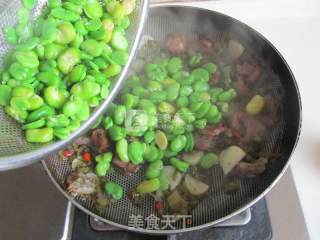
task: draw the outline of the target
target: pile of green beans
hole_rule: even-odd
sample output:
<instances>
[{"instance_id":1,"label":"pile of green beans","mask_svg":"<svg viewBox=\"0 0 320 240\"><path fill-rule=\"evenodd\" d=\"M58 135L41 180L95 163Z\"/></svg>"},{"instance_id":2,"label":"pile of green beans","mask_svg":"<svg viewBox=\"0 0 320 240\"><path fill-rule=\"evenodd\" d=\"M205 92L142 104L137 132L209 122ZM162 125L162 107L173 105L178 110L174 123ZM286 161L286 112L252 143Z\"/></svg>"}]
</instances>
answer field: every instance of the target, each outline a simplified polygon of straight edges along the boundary
<instances>
[{"instance_id":1,"label":"pile of green beans","mask_svg":"<svg viewBox=\"0 0 320 240\"><path fill-rule=\"evenodd\" d=\"M182 159L180 154L194 150L194 132L198 129L203 129L208 124L212 125L220 123L223 119L223 114L228 111L229 102L237 96L234 89L229 87L229 75L224 75L228 79L216 86L209 85L209 79L218 71L218 66L211 62L204 62L200 53L186 58L175 56L168 58L161 58L146 63L144 71L130 77L122 92L121 99L113 105L103 123L110 139L115 142L116 153L119 159L126 163L140 164L147 162L145 173L146 180L137 185L137 191L141 193L150 193L159 189L163 191L168 189L168 180L163 171L164 165L172 165L180 172L188 172L189 164ZM207 153L201 162L201 168L209 168L215 164L218 158L212 153Z\"/></svg>"},{"instance_id":2,"label":"pile of green beans","mask_svg":"<svg viewBox=\"0 0 320 240\"><path fill-rule=\"evenodd\" d=\"M48 5L41 16L30 22L30 13L36 4L36 0L23 0L23 7L17 12L17 23L15 27L4 27L3 33L6 40L13 48L8 57L0 76L1 83L0 88L0 105L4 107L5 112L21 124L26 133L26 141L33 143L45 143L57 139L67 139L70 133L80 127L80 123L88 119L93 108L99 105L101 101L108 96L110 85L126 63L128 58L128 41L125 36L125 32L130 24L129 15L135 8L135 0L107 0L102 2L98 0L49 0ZM122 119L120 115L116 120L115 124L122 124ZM121 139L123 135L114 137Z\"/></svg>"}]
</instances>

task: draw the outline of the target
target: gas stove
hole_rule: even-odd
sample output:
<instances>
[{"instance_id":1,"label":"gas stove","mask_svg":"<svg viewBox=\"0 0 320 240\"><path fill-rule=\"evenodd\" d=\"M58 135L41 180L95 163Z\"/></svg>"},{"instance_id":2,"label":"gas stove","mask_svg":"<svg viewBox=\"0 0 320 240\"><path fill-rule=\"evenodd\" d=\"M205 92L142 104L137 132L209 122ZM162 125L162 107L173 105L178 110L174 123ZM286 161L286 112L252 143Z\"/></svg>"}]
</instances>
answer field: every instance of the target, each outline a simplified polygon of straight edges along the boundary
<instances>
[{"instance_id":1,"label":"gas stove","mask_svg":"<svg viewBox=\"0 0 320 240\"><path fill-rule=\"evenodd\" d=\"M94 219L77 209L69 202L62 195L54 186L46 174L41 164L38 163L24 168L0 173L0 239L7 240L44 240L54 240L58 239L67 240L134 239L150 239L150 236L127 232ZM275 187L268 195L266 199L262 199L251 208L235 217L214 227L198 231L174 235L152 237L152 239L206 239L243 240L260 239L264 240L273 239L280 239L301 240L308 239L305 225L290 170L289 170Z\"/></svg>"}]
</instances>

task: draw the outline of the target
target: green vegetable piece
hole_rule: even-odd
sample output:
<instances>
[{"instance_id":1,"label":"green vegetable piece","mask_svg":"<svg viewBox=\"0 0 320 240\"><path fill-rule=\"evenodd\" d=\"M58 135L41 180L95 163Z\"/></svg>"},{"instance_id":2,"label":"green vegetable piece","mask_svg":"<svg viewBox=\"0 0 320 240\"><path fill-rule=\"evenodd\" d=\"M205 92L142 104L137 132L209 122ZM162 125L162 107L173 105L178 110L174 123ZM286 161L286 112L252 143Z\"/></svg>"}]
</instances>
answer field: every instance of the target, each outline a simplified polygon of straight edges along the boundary
<instances>
[{"instance_id":1,"label":"green vegetable piece","mask_svg":"<svg viewBox=\"0 0 320 240\"><path fill-rule=\"evenodd\" d=\"M105 183L104 188L105 192L109 195L113 197L112 198L116 200L120 200L123 196L124 192L123 188L118 184L114 182L110 181L109 181Z\"/></svg>"},{"instance_id":2,"label":"green vegetable piece","mask_svg":"<svg viewBox=\"0 0 320 240\"><path fill-rule=\"evenodd\" d=\"M156 104L154 104L149 100L145 99L141 99L139 102L138 106L148 114L153 115L155 115L157 111L157 109L155 105Z\"/></svg>"},{"instance_id":3,"label":"green vegetable piece","mask_svg":"<svg viewBox=\"0 0 320 240\"><path fill-rule=\"evenodd\" d=\"M26 124L22 126L22 129L26 130L27 129L36 129L44 127L46 124L45 118L44 120L43 118L38 120L37 120L33 122Z\"/></svg>"},{"instance_id":4,"label":"green vegetable piece","mask_svg":"<svg viewBox=\"0 0 320 240\"><path fill-rule=\"evenodd\" d=\"M70 133L70 132L69 128L54 128L53 131L54 136L61 140L67 139L69 137Z\"/></svg>"},{"instance_id":5,"label":"green vegetable piece","mask_svg":"<svg viewBox=\"0 0 320 240\"><path fill-rule=\"evenodd\" d=\"M232 100L235 96L236 98L236 91L232 88L230 88L230 89L221 93L218 97L218 101L224 102L228 102Z\"/></svg>"},{"instance_id":6,"label":"green vegetable piece","mask_svg":"<svg viewBox=\"0 0 320 240\"><path fill-rule=\"evenodd\" d=\"M195 80L195 81L208 82L210 78L209 73L206 69L202 68L197 68L192 71L192 75Z\"/></svg>"},{"instance_id":7,"label":"green vegetable piece","mask_svg":"<svg viewBox=\"0 0 320 240\"><path fill-rule=\"evenodd\" d=\"M103 14L103 10L102 6L100 2L96 0L88 0L84 6L83 7L85 13L89 18L93 19L97 19L101 18Z\"/></svg>"},{"instance_id":8,"label":"green vegetable piece","mask_svg":"<svg viewBox=\"0 0 320 240\"><path fill-rule=\"evenodd\" d=\"M136 189L138 193L151 193L157 191L160 187L160 182L158 178L154 178L154 179L147 180L140 182Z\"/></svg>"},{"instance_id":9,"label":"green vegetable piece","mask_svg":"<svg viewBox=\"0 0 320 240\"><path fill-rule=\"evenodd\" d=\"M37 74L37 80L38 80L48 86L56 86L56 87L60 85L61 80L59 76L52 72L41 72Z\"/></svg>"},{"instance_id":10,"label":"green vegetable piece","mask_svg":"<svg viewBox=\"0 0 320 240\"><path fill-rule=\"evenodd\" d=\"M165 101L167 97L167 92L165 91L154 91L156 92L152 92L149 96L150 101L152 101L154 103L159 103Z\"/></svg>"},{"instance_id":11,"label":"green vegetable piece","mask_svg":"<svg viewBox=\"0 0 320 240\"><path fill-rule=\"evenodd\" d=\"M108 162L101 161L103 162L98 162L95 168L95 172L97 176L102 177L106 175L108 170L109 170L110 166L110 163Z\"/></svg>"},{"instance_id":12,"label":"green vegetable piece","mask_svg":"<svg viewBox=\"0 0 320 240\"><path fill-rule=\"evenodd\" d=\"M27 129L26 132L26 138L27 142L34 143L45 143L49 142L53 140L53 129L51 128L42 128L40 129Z\"/></svg>"},{"instance_id":13,"label":"green vegetable piece","mask_svg":"<svg viewBox=\"0 0 320 240\"><path fill-rule=\"evenodd\" d=\"M63 22L65 23L62 23L58 26L56 35L55 42L59 44L68 44L72 42L76 37L76 31L72 24L68 22Z\"/></svg>"},{"instance_id":14,"label":"green vegetable piece","mask_svg":"<svg viewBox=\"0 0 320 240\"><path fill-rule=\"evenodd\" d=\"M43 107L44 102L42 98L43 97L41 97L38 95L34 95L32 96L27 99L29 103L29 109L27 110L35 110L41 107L42 105Z\"/></svg>"},{"instance_id":15,"label":"green vegetable piece","mask_svg":"<svg viewBox=\"0 0 320 240\"><path fill-rule=\"evenodd\" d=\"M219 159L217 155L213 153L208 153L203 155L200 161L200 166L205 169L211 168L213 166L218 164L219 163Z\"/></svg>"},{"instance_id":16,"label":"green vegetable piece","mask_svg":"<svg viewBox=\"0 0 320 240\"><path fill-rule=\"evenodd\" d=\"M53 9L61 6L61 0L48 0L48 7L51 9Z\"/></svg>"},{"instance_id":17,"label":"green vegetable piece","mask_svg":"<svg viewBox=\"0 0 320 240\"><path fill-rule=\"evenodd\" d=\"M152 145L148 145L150 146L147 146L143 156L145 160L149 161L147 162L152 162L158 159L159 159L159 155L160 151L159 150L156 146Z\"/></svg>"},{"instance_id":18,"label":"green vegetable piece","mask_svg":"<svg viewBox=\"0 0 320 240\"><path fill-rule=\"evenodd\" d=\"M74 48L69 48L63 53L59 56L58 61L58 67L62 73L67 74L72 71L73 67L80 62L80 52L78 49Z\"/></svg>"},{"instance_id":19,"label":"green vegetable piece","mask_svg":"<svg viewBox=\"0 0 320 240\"><path fill-rule=\"evenodd\" d=\"M0 85L0 105L3 106L7 106L9 104L11 96L11 91L12 91L11 87L10 87L6 85Z\"/></svg>"},{"instance_id":20,"label":"green vegetable piece","mask_svg":"<svg viewBox=\"0 0 320 240\"><path fill-rule=\"evenodd\" d=\"M128 52L123 50L116 50L111 53L110 58L113 62L122 66L126 64L128 60L129 56Z\"/></svg>"},{"instance_id":21,"label":"green vegetable piece","mask_svg":"<svg viewBox=\"0 0 320 240\"><path fill-rule=\"evenodd\" d=\"M103 125L106 130L110 129L113 125L113 121L111 117L109 116L107 116L103 121Z\"/></svg>"},{"instance_id":22,"label":"green vegetable piece","mask_svg":"<svg viewBox=\"0 0 320 240\"><path fill-rule=\"evenodd\" d=\"M176 158L170 158L170 162L172 165L173 166L177 169L182 172L187 172L188 168L189 168L189 164L183 161Z\"/></svg>"},{"instance_id":23,"label":"green vegetable piece","mask_svg":"<svg viewBox=\"0 0 320 240\"><path fill-rule=\"evenodd\" d=\"M8 43L13 45L17 44L18 40L18 39L15 29L12 27L5 27L4 29L3 27L3 32L5 39Z\"/></svg>"},{"instance_id":24,"label":"green vegetable piece","mask_svg":"<svg viewBox=\"0 0 320 240\"><path fill-rule=\"evenodd\" d=\"M187 141L185 149L185 151L189 152L187 151L192 151L194 147L194 138L193 134L189 132L190 133L186 133Z\"/></svg>"},{"instance_id":25,"label":"green vegetable piece","mask_svg":"<svg viewBox=\"0 0 320 240\"><path fill-rule=\"evenodd\" d=\"M81 21L77 21L74 25L76 32L81 35L84 36L88 34L88 31L85 26L84 22L80 20Z\"/></svg>"},{"instance_id":26,"label":"green vegetable piece","mask_svg":"<svg viewBox=\"0 0 320 240\"><path fill-rule=\"evenodd\" d=\"M76 114L76 118L80 121L83 121L88 119L90 115L90 108L87 102L83 101L80 101L79 108Z\"/></svg>"},{"instance_id":27,"label":"green vegetable piece","mask_svg":"<svg viewBox=\"0 0 320 240\"><path fill-rule=\"evenodd\" d=\"M19 44L19 45L16 46L16 50L21 51L30 51L37 47L39 45L40 41L40 39L36 37L32 37L34 38L31 38L24 42ZM38 56L40 55L37 52Z\"/></svg>"},{"instance_id":28,"label":"green vegetable piece","mask_svg":"<svg viewBox=\"0 0 320 240\"><path fill-rule=\"evenodd\" d=\"M80 64L76 66L75 66L70 73L69 76L68 80L72 82L77 82L81 81L86 77L86 73L87 69L85 65L81 64Z\"/></svg>"},{"instance_id":29,"label":"green vegetable piece","mask_svg":"<svg viewBox=\"0 0 320 240\"><path fill-rule=\"evenodd\" d=\"M103 39L105 43L109 43L111 41L113 34L114 27L114 23L113 23L112 19L108 18L102 20L102 28L104 31L105 35Z\"/></svg>"},{"instance_id":30,"label":"green vegetable piece","mask_svg":"<svg viewBox=\"0 0 320 240\"><path fill-rule=\"evenodd\" d=\"M86 29L89 31L97 31L102 25L102 23L100 19L98 18L94 19L92 19L86 22L85 25Z\"/></svg>"},{"instance_id":31,"label":"green vegetable piece","mask_svg":"<svg viewBox=\"0 0 320 240\"><path fill-rule=\"evenodd\" d=\"M11 106L6 106L5 109L5 113L6 113L17 121L21 123L25 121L25 120L28 116L28 112L24 110L19 110Z\"/></svg>"},{"instance_id":32,"label":"green vegetable piece","mask_svg":"<svg viewBox=\"0 0 320 240\"><path fill-rule=\"evenodd\" d=\"M163 162L161 160L157 160L153 162L151 162L146 171L146 178L149 179L153 179L159 177L162 169L163 169Z\"/></svg>"},{"instance_id":33,"label":"green vegetable piece","mask_svg":"<svg viewBox=\"0 0 320 240\"><path fill-rule=\"evenodd\" d=\"M122 105L117 105L115 108L114 113L114 117L113 119L115 124L120 125L122 125L124 121L126 114L126 107Z\"/></svg>"},{"instance_id":34,"label":"green vegetable piece","mask_svg":"<svg viewBox=\"0 0 320 240\"><path fill-rule=\"evenodd\" d=\"M19 86L14 88L13 88L12 92L12 96L15 97L23 97L28 98L34 95L34 92L32 88L23 86Z\"/></svg>"},{"instance_id":35,"label":"green vegetable piece","mask_svg":"<svg viewBox=\"0 0 320 240\"><path fill-rule=\"evenodd\" d=\"M111 44L115 49L122 50L127 50L129 45L127 40L123 32L116 29L113 32L111 40Z\"/></svg>"},{"instance_id":36,"label":"green vegetable piece","mask_svg":"<svg viewBox=\"0 0 320 240\"><path fill-rule=\"evenodd\" d=\"M27 40L32 37L33 37L33 26L32 28L31 24L19 23L16 26L16 33L19 38L19 42L23 42Z\"/></svg>"},{"instance_id":37,"label":"green vegetable piece","mask_svg":"<svg viewBox=\"0 0 320 240\"><path fill-rule=\"evenodd\" d=\"M196 117L195 118L195 114L191 112L188 108L183 107L183 108L180 109L178 113L179 113L179 117L180 115L181 117L185 122L190 123L194 122Z\"/></svg>"},{"instance_id":38,"label":"green vegetable piece","mask_svg":"<svg viewBox=\"0 0 320 240\"><path fill-rule=\"evenodd\" d=\"M28 9L30 10L33 9L37 1L38 0L23 0L23 6Z\"/></svg>"},{"instance_id":39,"label":"green vegetable piece","mask_svg":"<svg viewBox=\"0 0 320 240\"><path fill-rule=\"evenodd\" d=\"M222 115L219 111L218 114L214 117L210 118L212 117L207 117L207 119L208 123L212 124L216 124L221 122L222 118Z\"/></svg>"},{"instance_id":40,"label":"green vegetable piece","mask_svg":"<svg viewBox=\"0 0 320 240\"><path fill-rule=\"evenodd\" d=\"M214 74L217 70L217 65L213 63L208 63L206 64L202 67L208 71L210 75Z\"/></svg>"},{"instance_id":41,"label":"green vegetable piece","mask_svg":"<svg viewBox=\"0 0 320 240\"><path fill-rule=\"evenodd\" d=\"M159 112L164 113L166 113L173 114L176 110L174 106L167 102L161 102L158 106L158 108Z\"/></svg>"},{"instance_id":42,"label":"green vegetable piece","mask_svg":"<svg viewBox=\"0 0 320 240\"><path fill-rule=\"evenodd\" d=\"M220 94L224 91L223 88L212 88L211 90L210 88L211 102L214 103L219 100L218 99L218 98Z\"/></svg>"},{"instance_id":43,"label":"green vegetable piece","mask_svg":"<svg viewBox=\"0 0 320 240\"><path fill-rule=\"evenodd\" d=\"M57 24L55 19L53 18L49 18L43 22L41 32L41 37L43 44L45 44L50 43L54 41L56 37L57 27L56 29L56 24Z\"/></svg>"},{"instance_id":44,"label":"green vegetable piece","mask_svg":"<svg viewBox=\"0 0 320 240\"><path fill-rule=\"evenodd\" d=\"M187 107L189 103L189 99L186 97L179 97L176 101L177 106L183 108L183 107Z\"/></svg>"},{"instance_id":45,"label":"green vegetable piece","mask_svg":"<svg viewBox=\"0 0 320 240\"><path fill-rule=\"evenodd\" d=\"M169 180L166 174L165 174L163 170L162 170L159 176L160 186L160 190L163 191L167 191L169 188Z\"/></svg>"},{"instance_id":46,"label":"green vegetable piece","mask_svg":"<svg viewBox=\"0 0 320 240\"><path fill-rule=\"evenodd\" d=\"M68 96L69 95L67 91L57 88L59 87L52 86L48 86L44 91L44 98L46 103L50 106L58 109L63 107L63 106L67 100Z\"/></svg>"},{"instance_id":47,"label":"green vegetable piece","mask_svg":"<svg viewBox=\"0 0 320 240\"><path fill-rule=\"evenodd\" d=\"M178 152L177 153L181 151L185 148L187 141L187 140L186 136L182 135L179 135L173 139L170 144L170 150L174 152Z\"/></svg>"},{"instance_id":48,"label":"green vegetable piece","mask_svg":"<svg viewBox=\"0 0 320 240\"><path fill-rule=\"evenodd\" d=\"M82 12L82 6L71 2L64 2L62 6L64 6L62 7L70 11L77 13L77 14L81 14Z\"/></svg>"},{"instance_id":49,"label":"green vegetable piece","mask_svg":"<svg viewBox=\"0 0 320 240\"><path fill-rule=\"evenodd\" d=\"M47 105L45 105L41 107L34 111L29 114L27 120L28 122L32 122L40 119L41 118L45 118L51 116L53 116L55 114L55 110L51 107Z\"/></svg>"},{"instance_id":50,"label":"green vegetable piece","mask_svg":"<svg viewBox=\"0 0 320 240\"><path fill-rule=\"evenodd\" d=\"M134 141L130 143L128 149L128 154L129 158L132 163L137 165L142 163L143 161L143 155L146 147L144 143L141 143L137 141Z\"/></svg>"},{"instance_id":51,"label":"green vegetable piece","mask_svg":"<svg viewBox=\"0 0 320 240\"><path fill-rule=\"evenodd\" d=\"M67 127L70 123L70 119L66 116L63 114L58 114L60 115L56 115L47 117L47 125L48 127L57 128Z\"/></svg>"},{"instance_id":52,"label":"green vegetable piece","mask_svg":"<svg viewBox=\"0 0 320 240\"><path fill-rule=\"evenodd\" d=\"M203 102L200 107L195 113L195 115L197 119L200 119L204 117L208 114L209 111L212 106L210 102Z\"/></svg>"},{"instance_id":53,"label":"green vegetable piece","mask_svg":"<svg viewBox=\"0 0 320 240\"><path fill-rule=\"evenodd\" d=\"M101 55L104 47L104 44L93 39L88 39L84 41L83 41L81 45L81 49L93 57L97 57Z\"/></svg>"},{"instance_id":54,"label":"green vegetable piece","mask_svg":"<svg viewBox=\"0 0 320 240\"><path fill-rule=\"evenodd\" d=\"M202 82L198 81L194 83L193 84L193 89L196 93L197 91L200 92L205 92L209 90L210 88L209 84L206 82Z\"/></svg>"},{"instance_id":55,"label":"green vegetable piece","mask_svg":"<svg viewBox=\"0 0 320 240\"><path fill-rule=\"evenodd\" d=\"M120 127L116 125L113 125L110 129L109 127L108 134L109 132L109 137L114 141L118 141L122 139L126 136L126 132L125 129Z\"/></svg>"},{"instance_id":56,"label":"green vegetable piece","mask_svg":"<svg viewBox=\"0 0 320 240\"><path fill-rule=\"evenodd\" d=\"M116 144L116 151L118 155L119 158L124 162L129 162L128 151L128 143L126 139L123 139L119 140Z\"/></svg>"},{"instance_id":57,"label":"green vegetable piece","mask_svg":"<svg viewBox=\"0 0 320 240\"><path fill-rule=\"evenodd\" d=\"M106 152L108 153L101 154L95 157L95 161L98 162L106 162L110 163L112 160L113 156L111 152Z\"/></svg>"},{"instance_id":58,"label":"green vegetable piece","mask_svg":"<svg viewBox=\"0 0 320 240\"><path fill-rule=\"evenodd\" d=\"M146 65L145 71L147 76L149 80L162 81L166 79L167 75L167 71L166 71L165 67L154 64L150 64L150 63Z\"/></svg>"},{"instance_id":59,"label":"green vegetable piece","mask_svg":"<svg viewBox=\"0 0 320 240\"><path fill-rule=\"evenodd\" d=\"M206 127L207 121L206 119L199 119L194 122L194 126L199 129L204 129Z\"/></svg>"},{"instance_id":60,"label":"green vegetable piece","mask_svg":"<svg viewBox=\"0 0 320 240\"><path fill-rule=\"evenodd\" d=\"M80 121L76 119L74 119L74 121L73 119L68 127L67 127L70 131L70 132L74 131L80 127Z\"/></svg>"},{"instance_id":61,"label":"green vegetable piece","mask_svg":"<svg viewBox=\"0 0 320 240\"><path fill-rule=\"evenodd\" d=\"M194 67L198 66L201 62L202 61L202 57L201 54L194 54L196 55L192 55L189 59L189 62L188 63L190 67Z\"/></svg>"},{"instance_id":62,"label":"green vegetable piece","mask_svg":"<svg viewBox=\"0 0 320 240\"><path fill-rule=\"evenodd\" d=\"M127 109L131 109L137 105L138 101L138 97L131 94L124 94L122 98L122 102Z\"/></svg>"},{"instance_id":63,"label":"green vegetable piece","mask_svg":"<svg viewBox=\"0 0 320 240\"><path fill-rule=\"evenodd\" d=\"M79 20L80 19L80 15L79 14L72 11L70 11L61 7L58 7L51 10L51 15L56 18L67 22L75 22Z\"/></svg>"},{"instance_id":64,"label":"green vegetable piece","mask_svg":"<svg viewBox=\"0 0 320 240\"><path fill-rule=\"evenodd\" d=\"M155 132L150 130L151 131L147 131L144 135L144 141L147 143L151 143L155 138Z\"/></svg>"},{"instance_id":65,"label":"green vegetable piece","mask_svg":"<svg viewBox=\"0 0 320 240\"><path fill-rule=\"evenodd\" d=\"M175 57L174 57L170 59L167 66L166 67L169 73L173 74L179 71L182 67L182 62L181 58Z\"/></svg>"},{"instance_id":66,"label":"green vegetable piece","mask_svg":"<svg viewBox=\"0 0 320 240\"><path fill-rule=\"evenodd\" d=\"M29 68L34 68L38 67L40 63L39 62L38 56L32 51L16 51L14 55L17 61L23 66Z\"/></svg>"},{"instance_id":67,"label":"green vegetable piece","mask_svg":"<svg viewBox=\"0 0 320 240\"><path fill-rule=\"evenodd\" d=\"M66 116L71 117L76 114L79 110L80 107L78 106L80 105L78 101L72 100L67 102L66 102L63 107L63 114Z\"/></svg>"},{"instance_id":68,"label":"green vegetable piece","mask_svg":"<svg viewBox=\"0 0 320 240\"><path fill-rule=\"evenodd\" d=\"M167 87L167 100L169 101L173 101L177 99L175 98L177 98L179 94L180 84L176 82L173 83Z\"/></svg>"},{"instance_id":69,"label":"green vegetable piece","mask_svg":"<svg viewBox=\"0 0 320 240\"><path fill-rule=\"evenodd\" d=\"M192 87L188 85L183 85L185 86L181 86L180 90L179 95L182 96L186 97L190 95L193 91Z\"/></svg>"},{"instance_id":70,"label":"green vegetable piece","mask_svg":"<svg viewBox=\"0 0 320 240\"><path fill-rule=\"evenodd\" d=\"M166 135L163 131L159 130L156 131L155 142L159 148L159 149L164 150L167 148L168 144L167 136Z\"/></svg>"},{"instance_id":71,"label":"green vegetable piece","mask_svg":"<svg viewBox=\"0 0 320 240\"><path fill-rule=\"evenodd\" d=\"M46 45L45 44L44 51L44 57L47 59L56 59L65 48L64 46L58 44L50 43Z\"/></svg>"},{"instance_id":72,"label":"green vegetable piece","mask_svg":"<svg viewBox=\"0 0 320 240\"><path fill-rule=\"evenodd\" d=\"M23 97L12 97L10 101L10 105L16 109L20 111L25 111L29 109L30 107L30 105L27 99Z\"/></svg>"},{"instance_id":73,"label":"green vegetable piece","mask_svg":"<svg viewBox=\"0 0 320 240\"><path fill-rule=\"evenodd\" d=\"M215 123L216 120L219 115L221 115L217 107L218 106L212 105L211 105L208 112L207 112L206 116L205 116L209 124L210 123Z\"/></svg>"},{"instance_id":74,"label":"green vegetable piece","mask_svg":"<svg viewBox=\"0 0 320 240\"><path fill-rule=\"evenodd\" d=\"M225 66L223 69L223 80L226 86L229 86L232 80L231 79L231 66Z\"/></svg>"}]
</instances>

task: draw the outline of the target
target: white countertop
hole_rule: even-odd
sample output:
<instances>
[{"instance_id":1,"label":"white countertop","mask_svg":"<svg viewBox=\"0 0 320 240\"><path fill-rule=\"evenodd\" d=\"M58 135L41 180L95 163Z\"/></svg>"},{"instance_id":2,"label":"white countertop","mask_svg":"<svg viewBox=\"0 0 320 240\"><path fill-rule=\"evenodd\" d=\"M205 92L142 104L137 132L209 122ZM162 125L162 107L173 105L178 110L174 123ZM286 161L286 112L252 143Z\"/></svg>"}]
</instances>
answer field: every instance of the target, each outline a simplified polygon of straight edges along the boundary
<instances>
[{"instance_id":1,"label":"white countertop","mask_svg":"<svg viewBox=\"0 0 320 240\"><path fill-rule=\"evenodd\" d=\"M219 1L201 2L186 4L210 9L227 14L240 20L246 23L257 30L270 40L282 54L290 66L297 80L302 98L303 114L303 123L301 135L299 143L293 155L291 165L292 171L309 233L311 239L320 239L320 229L319 225L320 211L317 206L320 202L320 111L320 81L319 77L320 63L319 59L320 53L320 1L313 0L220 0Z\"/></svg>"}]
</instances>

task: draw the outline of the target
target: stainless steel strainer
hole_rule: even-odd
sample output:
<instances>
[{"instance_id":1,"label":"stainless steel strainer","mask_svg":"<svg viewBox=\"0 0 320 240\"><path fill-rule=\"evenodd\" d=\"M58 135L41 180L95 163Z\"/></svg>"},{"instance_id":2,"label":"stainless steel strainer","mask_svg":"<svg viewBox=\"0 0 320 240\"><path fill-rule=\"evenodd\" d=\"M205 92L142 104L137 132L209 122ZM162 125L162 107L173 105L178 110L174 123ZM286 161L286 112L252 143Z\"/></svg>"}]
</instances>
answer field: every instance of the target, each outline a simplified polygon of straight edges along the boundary
<instances>
[{"instance_id":1,"label":"stainless steel strainer","mask_svg":"<svg viewBox=\"0 0 320 240\"><path fill-rule=\"evenodd\" d=\"M67 140L59 141L44 145L27 143L25 140L24 134L19 125L12 119L5 114L2 108L0 108L0 171L25 166L43 158L49 154L57 151L63 147L69 144L77 137L78 137L87 131L90 127L106 109L121 87L126 73L131 63L137 49L147 13L148 5L148 0L137 0L137 5L134 12L130 15L131 25L127 31L127 35L130 46L130 53L128 61L119 77L114 82L113 86L111 87L109 96L97 107L88 120L83 123L79 129L72 133L70 137ZM16 14L21 7L21 0L0 0L0 29L2 29L6 26L15 24ZM4 42L2 31L0 32L0 67L3 63L2 61L4 56L9 49L9 46ZM46 5L47 0L38 0L35 8L33 12L32 17L38 16Z\"/></svg>"},{"instance_id":2,"label":"stainless steel strainer","mask_svg":"<svg viewBox=\"0 0 320 240\"><path fill-rule=\"evenodd\" d=\"M283 174L288 164L288 160L296 145L300 130L301 118L301 107L298 89L294 78L288 66L277 50L261 35L246 25L234 19L219 13L202 9L179 6L160 6L151 8L145 30L145 34L151 36L156 40L163 43L166 36L171 33L177 32L193 38L199 35L211 36L222 31L243 43L250 53L263 59L267 62L274 95L283 93L285 106L283 110L283 115L280 122L274 129L270 129L270 137L265 141L264 148L266 152L277 154L278 158L268 165L266 172L259 177L247 179L239 179L241 190L233 194L227 194L222 189L224 178L221 169L215 167L205 178L210 186L209 195L200 201L198 205L192 212L192 223L187 228L183 228L181 220L174 224L175 229L153 230L142 228L129 228L128 223L130 215L137 215L148 216L155 213L153 197L147 197L140 208L136 206L126 197L106 208L102 212L97 210L92 202L82 197L73 198L65 192L63 188L66 178L71 170L69 162L60 160L57 155L51 155L43 164L50 177L63 194L75 205L87 213L105 222L127 230L152 234L170 234L193 230L198 230L202 228L212 226L237 214L249 207L261 198L270 190ZM107 174L107 180L114 180L125 187L126 193L144 178L144 168L136 174L129 176L124 176L116 171ZM149 51L150 56L156 53Z\"/></svg>"}]
</instances>

